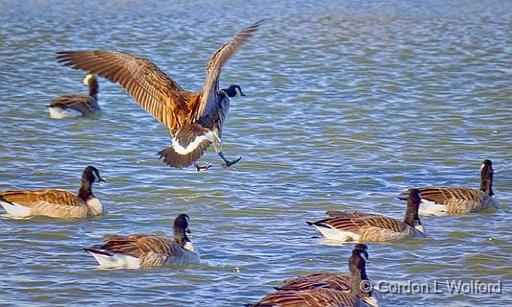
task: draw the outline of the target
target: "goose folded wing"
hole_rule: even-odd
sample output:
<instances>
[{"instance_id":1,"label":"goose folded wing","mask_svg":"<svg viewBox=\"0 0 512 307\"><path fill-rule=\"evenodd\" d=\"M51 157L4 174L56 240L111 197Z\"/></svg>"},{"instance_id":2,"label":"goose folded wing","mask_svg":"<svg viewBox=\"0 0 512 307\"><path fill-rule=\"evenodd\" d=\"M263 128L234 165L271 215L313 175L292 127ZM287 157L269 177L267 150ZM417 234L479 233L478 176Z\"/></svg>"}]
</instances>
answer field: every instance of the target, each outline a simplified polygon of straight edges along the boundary
<instances>
[{"instance_id":1,"label":"goose folded wing","mask_svg":"<svg viewBox=\"0 0 512 307\"><path fill-rule=\"evenodd\" d=\"M313 274L307 276L290 279L285 281L283 286L278 289L281 290L301 290L319 288L327 288L336 290L341 291L346 291L350 290L350 287L347 276L335 273L326 272Z\"/></svg>"},{"instance_id":2,"label":"goose folded wing","mask_svg":"<svg viewBox=\"0 0 512 307\"><path fill-rule=\"evenodd\" d=\"M51 190L40 190L36 191L16 190L10 190L4 191L0 193L0 199L1 199L9 203L15 203L26 207L31 208L37 205L46 204L54 206L60 206L64 205L69 206L80 206L83 204L81 199L74 194L68 191L64 190L53 189Z\"/></svg>"},{"instance_id":3,"label":"goose folded wing","mask_svg":"<svg viewBox=\"0 0 512 307\"><path fill-rule=\"evenodd\" d=\"M178 130L179 126L176 116L182 110L187 111L188 107L185 96L191 93L185 91L154 64L145 58L121 52L97 50L84 50L82 51L63 51L57 53L57 58L59 62L66 66L97 74L121 85L135 100L138 104L151 114L156 119L170 129L173 134Z\"/></svg>"},{"instance_id":4,"label":"goose folded wing","mask_svg":"<svg viewBox=\"0 0 512 307\"><path fill-rule=\"evenodd\" d=\"M354 297L350 293L329 289L321 289L311 289L296 291L277 291L264 297L259 303L249 306L313 306L317 307L338 306L350 306L354 305L355 301Z\"/></svg>"},{"instance_id":5,"label":"goose folded wing","mask_svg":"<svg viewBox=\"0 0 512 307\"><path fill-rule=\"evenodd\" d=\"M341 230L354 231L358 231L364 228L369 227L374 227L399 232L403 231L404 227L403 222L393 218L381 215L369 213L357 212L349 213L347 212L343 215L341 211L338 211L338 214L332 217L323 220L322 222L334 228Z\"/></svg>"},{"instance_id":6,"label":"goose folded wing","mask_svg":"<svg viewBox=\"0 0 512 307\"><path fill-rule=\"evenodd\" d=\"M419 189L421 198L430 201L440 204L446 204L449 200L453 200L455 199L460 200L477 201L482 201L484 194L482 191L474 189L461 187L426 187Z\"/></svg>"},{"instance_id":7,"label":"goose folded wing","mask_svg":"<svg viewBox=\"0 0 512 307\"><path fill-rule=\"evenodd\" d=\"M151 253L165 255L169 255L175 243L166 238L161 236L137 234L126 236L109 236L106 242L96 248L107 250L113 253L119 253L138 258L140 258L146 254Z\"/></svg>"}]
</instances>

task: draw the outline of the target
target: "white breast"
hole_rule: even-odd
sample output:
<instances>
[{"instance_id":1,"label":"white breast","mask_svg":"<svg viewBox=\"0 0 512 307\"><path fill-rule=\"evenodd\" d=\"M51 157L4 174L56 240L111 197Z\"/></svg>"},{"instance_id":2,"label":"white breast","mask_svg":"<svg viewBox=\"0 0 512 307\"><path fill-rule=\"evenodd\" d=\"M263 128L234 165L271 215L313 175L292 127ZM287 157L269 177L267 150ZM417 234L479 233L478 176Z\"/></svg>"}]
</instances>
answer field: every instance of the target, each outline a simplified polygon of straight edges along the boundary
<instances>
[{"instance_id":1,"label":"white breast","mask_svg":"<svg viewBox=\"0 0 512 307\"><path fill-rule=\"evenodd\" d=\"M86 202L89 209L90 215L94 216L99 215L101 215L103 212L103 207L101 202L96 198L91 198Z\"/></svg>"}]
</instances>

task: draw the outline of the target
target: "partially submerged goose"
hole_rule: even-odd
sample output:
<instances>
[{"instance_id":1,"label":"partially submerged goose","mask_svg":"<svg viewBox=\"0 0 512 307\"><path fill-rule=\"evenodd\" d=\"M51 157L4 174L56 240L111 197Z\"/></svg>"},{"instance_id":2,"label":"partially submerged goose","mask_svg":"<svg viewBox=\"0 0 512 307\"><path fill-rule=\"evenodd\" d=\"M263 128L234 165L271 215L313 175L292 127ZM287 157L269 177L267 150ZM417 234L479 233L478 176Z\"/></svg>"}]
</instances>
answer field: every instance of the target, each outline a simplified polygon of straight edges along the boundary
<instances>
[{"instance_id":1,"label":"partially submerged goose","mask_svg":"<svg viewBox=\"0 0 512 307\"><path fill-rule=\"evenodd\" d=\"M192 264L199 263L200 258L198 253L188 238L187 233L190 233L189 226L189 216L185 214L181 214L176 217L173 227L175 239L171 240L163 236L154 235L136 234L125 236L108 236L103 244L95 245L83 248L87 251L95 258L102 268L119 268L134 269L161 266L169 264Z\"/></svg>"},{"instance_id":2,"label":"partially submerged goose","mask_svg":"<svg viewBox=\"0 0 512 307\"><path fill-rule=\"evenodd\" d=\"M246 306L378 306L379 302L378 297L380 297L378 291L372 289L371 283L366 274L366 265L368 257L367 246L362 244L357 244L354 248L348 262L349 266L349 274L325 273L318 273L285 281L285 286L276 289L277 291L266 296L256 304L251 304Z\"/></svg>"},{"instance_id":3,"label":"partially submerged goose","mask_svg":"<svg viewBox=\"0 0 512 307\"><path fill-rule=\"evenodd\" d=\"M104 181L100 176L99 172L94 166L87 166L84 170L82 175L80 188L77 195L67 190L59 189L23 190L14 190L0 191L0 206L1 204L10 216L21 218L36 216L46 216L58 218L82 218L99 215L103 214L103 208L102 204L95 196L92 191L92 183Z\"/></svg>"},{"instance_id":4,"label":"partially submerged goose","mask_svg":"<svg viewBox=\"0 0 512 307\"><path fill-rule=\"evenodd\" d=\"M422 200L419 210L419 215L461 215L480 211L487 208L498 208L498 201L492 197L494 195L492 187L493 179L493 169L491 160L485 159L481 165L481 170L480 189L476 189L464 187L423 187L419 188ZM409 191L403 191L400 195L402 199Z\"/></svg>"},{"instance_id":5,"label":"partially submerged goose","mask_svg":"<svg viewBox=\"0 0 512 307\"><path fill-rule=\"evenodd\" d=\"M407 206L404 219L403 221L390 217L378 214L361 212L330 211L326 214L330 217L317 221L307 223L317 229L328 239L346 242L379 242L396 240L421 235L425 232L418 215L418 208L421 201L419 190L415 189L411 189L407 201Z\"/></svg>"},{"instance_id":6,"label":"partially submerged goose","mask_svg":"<svg viewBox=\"0 0 512 307\"><path fill-rule=\"evenodd\" d=\"M84 95L70 94L61 96L51 101L48 108L50 117L56 119L90 115L100 111L101 109L98 103L98 99L97 95L99 90L98 82L95 74L86 74L83 79L83 83L89 86L89 95Z\"/></svg>"},{"instance_id":7,"label":"partially submerged goose","mask_svg":"<svg viewBox=\"0 0 512 307\"><path fill-rule=\"evenodd\" d=\"M56 53L58 61L64 65L94 73L118 83L147 111L156 119L170 129L172 144L159 152L160 156L166 164L172 167L181 168L189 166L201 157L211 143L227 167L237 163L242 157L232 160L226 160L222 150L221 133L229 108L230 98L238 94L245 96L238 85L232 85L225 89L220 89L219 85L221 68L240 47L251 38L262 22L258 22L247 27L241 31L214 53L207 66L207 77L202 89L198 92L187 91L170 78L154 64L145 58L121 52L95 50L85 51L65 51Z\"/></svg>"}]
</instances>

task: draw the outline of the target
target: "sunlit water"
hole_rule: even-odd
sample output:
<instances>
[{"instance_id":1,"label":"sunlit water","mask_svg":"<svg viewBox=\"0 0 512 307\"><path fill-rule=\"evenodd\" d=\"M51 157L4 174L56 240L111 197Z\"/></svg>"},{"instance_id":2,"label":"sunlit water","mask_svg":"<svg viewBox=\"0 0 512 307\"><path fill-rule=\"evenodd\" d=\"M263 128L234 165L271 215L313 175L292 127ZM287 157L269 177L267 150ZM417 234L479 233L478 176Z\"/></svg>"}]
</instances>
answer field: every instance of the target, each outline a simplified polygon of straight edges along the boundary
<instances>
[{"instance_id":1,"label":"sunlit water","mask_svg":"<svg viewBox=\"0 0 512 307\"><path fill-rule=\"evenodd\" d=\"M433 283L456 279L503 283L503 294L450 294L444 283L441 294L387 294L385 305L511 305L512 260L510 202L512 195L512 35L512 4L508 1L342 1L239 1L151 1L2 1L0 5L0 189L54 187L77 190L81 171L85 165L95 165L109 181L94 189L109 211L101 218L71 222L44 218L25 220L0 219L0 304L5 305L129 305L152 304L214 306L234 306L257 300L286 278L324 270L345 271L352 246L321 242L304 221L321 217L327 209L371 210L402 218L405 204L395 197L403 188L422 185L463 185L478 188L480 162L489 157L495 166L495 192L502 205L499 210L462 217L423 218L429 238L390 244L370 244L369 276L376 281ZM64 120L49 120L45 105L60 94L87 91L80 82L83 73L56 64L55 51L96 48L125 51L149 57L183 87L194 90L201 88L209 56L239 29L264 17L265 25L223 70L222 84L240 83L248 97L234 98L224 133L224 152L230 159L242 154L242 162L225 170L212 149L202 159L215 165L206 173L196 173L194 169L174 170L159 162L156 153L170 142L168 131L137 105L118 85L100 79L100 103L105 111L98 117ZM201 252L203 262L196 266L142 270L98 270L93 259L81 247L99 242L105 233L157 233L171 235L171 221L181 211L191 215L192 240Z\"/></svg>"}]
</instances>

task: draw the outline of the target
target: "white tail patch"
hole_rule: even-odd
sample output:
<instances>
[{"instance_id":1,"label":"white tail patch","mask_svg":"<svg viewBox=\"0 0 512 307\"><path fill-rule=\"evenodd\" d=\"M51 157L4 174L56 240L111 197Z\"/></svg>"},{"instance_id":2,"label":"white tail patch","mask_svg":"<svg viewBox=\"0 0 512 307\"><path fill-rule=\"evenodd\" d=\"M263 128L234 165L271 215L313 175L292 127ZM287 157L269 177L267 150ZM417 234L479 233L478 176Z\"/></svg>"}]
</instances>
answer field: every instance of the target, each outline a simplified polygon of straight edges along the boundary
<instances>
[{"instance_id":1,"label":"white tail patch","mask_svg":"<svg viewBox=\"0 0 512 307\"><path fill-rule=\"evenodd\" d=\"M96 260L99 264L100 268L108 269L109 268L132 269L140 269L140 259L131 256L120 254L112 254L111 256L99 253L96 253L92 251L88 251Z\"/></svg>"},{"instance_id":2,"label":"white tail patch","mask_svg":"<svg viewBox=\"0 0 512 307\"><path fill-rule=\"evenodd\" d=\"M441 204L435 203L435 202L424 199L422 199L422 200L419 207L418 214L424 216L444 216L448 215L448 211L446 206Z\"/></svg>"},{"instance_id":3,"label":"white tail patch","mask_svg":"<svg viewBox=\"0 0 512 307\"><path fill-rule=\"evenodd\" d=\"M325 237L326 239L345 242L355 242L359 241L360 235L349 231L340 230L335 228L315 225L313 225L316 229L320 231Z\"/></svg>"},{"instance_id":4,"label":"white tail patch","mask_svg":"<svg viewBox=\"0 0 512 307\"><path fill-rule=\"evenodd\" d=\"M60 107L49 107L48 109L50 118L57 119L70 118L82 116L82 115L83 114L78 111L71 109L64 109Z\"/></svg>"},{"instance_id":5,"label":"white tail patch","mask_svg":"<svg viewBox=\"0 0 512 307\"><path fill-rule=\"evenodd\" d=\"M20 218L32 216L31 215L31 209L27 207L14 203L9 203L0 201L0 205L8 212L6 213L14 217L22 217Z\"/></svg>"},{"instance_id":6,"label":"white tail patch","mask_svg":"<svg viewBox=\"0 0 512 307\"><path fill-rule=\"evenodd\" d=\"M185 155L191 153L200 143L204 141L208 141L213 144L214 135L212 131L209 131L209 132L203 135L198 136L191 142L185 147L181 146L178 142L179 141L173 141L172 146L176 153L180 154L181 155Z\"/></svg>"}]
</instances>

